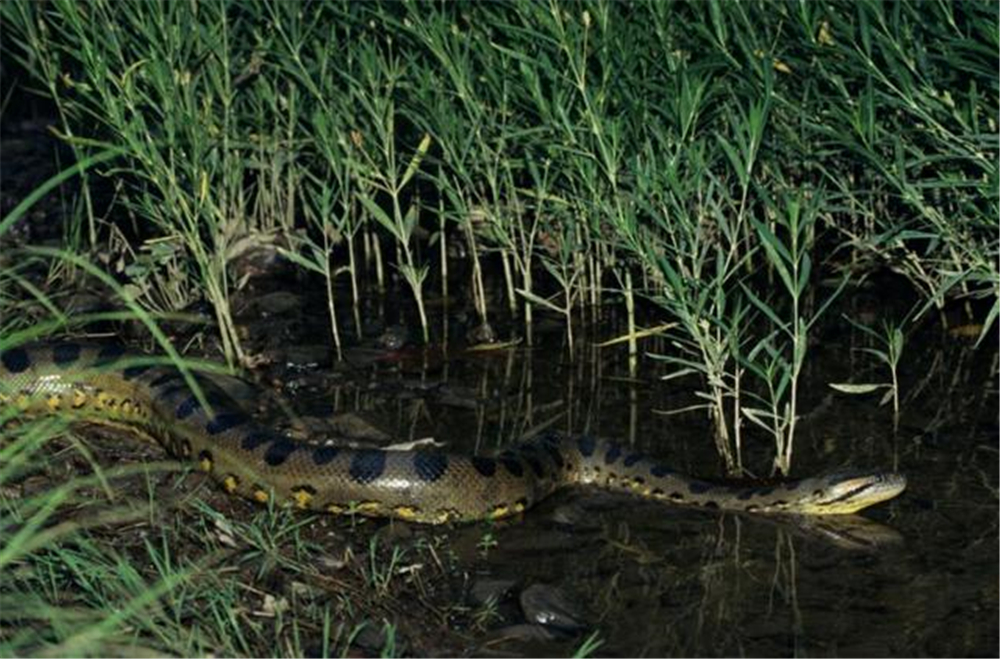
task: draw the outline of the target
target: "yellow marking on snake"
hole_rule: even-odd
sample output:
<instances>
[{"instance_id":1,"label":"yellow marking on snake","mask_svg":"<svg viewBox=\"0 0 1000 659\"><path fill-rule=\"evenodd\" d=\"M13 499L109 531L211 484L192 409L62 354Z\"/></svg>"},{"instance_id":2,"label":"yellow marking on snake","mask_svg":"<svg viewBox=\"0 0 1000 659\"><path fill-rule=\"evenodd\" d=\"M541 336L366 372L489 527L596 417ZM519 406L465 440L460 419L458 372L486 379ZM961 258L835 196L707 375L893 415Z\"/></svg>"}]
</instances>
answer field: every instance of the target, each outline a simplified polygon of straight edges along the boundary
<instances>
[{"instance_id":1,"label":"yellow marking on snake","mask_svg":"<svg viewBox=\"0 0 1000 659\"><path fill-rule=\"evenodd\" d=\"M383 510L383 505L377 501L367 501L356 504L355 509L359 514L371 516L382 516Z\"/></svg>"},{"instance_id":2,"label":"yellow marking on snake","mask_svg":"<svg viewBox=\"0 0 1000 659\"><path fill-rule=\"evenodd\" d=\"M396 506L393 510L393 516L403 520L410 521L416 520L418 516L418 510L411 506Z\"/></svg>"},{"instance_id":3,"label":"yellow marking on snake","mask_svg":"<svg viewBox=\"0 0 1000 659\"><path fill-rule=\"evenodd\" d=\"M299 489L293 492L293 498L296 506L300 509L308 509L313 498L313 495L309 492L303 489Z\"/></svg>"}]
</instances>

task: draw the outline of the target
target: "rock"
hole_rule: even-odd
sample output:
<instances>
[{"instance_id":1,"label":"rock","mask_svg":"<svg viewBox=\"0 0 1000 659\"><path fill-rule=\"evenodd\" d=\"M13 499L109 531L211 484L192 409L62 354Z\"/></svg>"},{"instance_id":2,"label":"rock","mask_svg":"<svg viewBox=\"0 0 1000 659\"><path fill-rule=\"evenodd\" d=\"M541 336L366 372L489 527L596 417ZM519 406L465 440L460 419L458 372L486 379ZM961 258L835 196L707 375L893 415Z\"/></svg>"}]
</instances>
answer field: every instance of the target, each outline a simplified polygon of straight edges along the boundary
<instances>
[{"instance_id":1,"label":"rock","mask_svg":"<svg viewBox=\"0 0 1000 659\"><path fill-rule=\"evenodd\" d=\"M522 610L528 622L565 632L574 633L582 630L588 625L583 621L584 613L561 588L543 584L535 584L522 591L520 598Z\"/></svg>"},{"instance_id":2,"label":"rock","mask_svg":"<svg viewBox=\"0 0 1000 659\"><path fill-rule=\"evenodd\" d=\"M469 591L469 599L475 605L480 606L492 601L497 602L507 595L515 585L517 581L506 579L478 579L472 585Z\"/></svg>"}]
</instances>

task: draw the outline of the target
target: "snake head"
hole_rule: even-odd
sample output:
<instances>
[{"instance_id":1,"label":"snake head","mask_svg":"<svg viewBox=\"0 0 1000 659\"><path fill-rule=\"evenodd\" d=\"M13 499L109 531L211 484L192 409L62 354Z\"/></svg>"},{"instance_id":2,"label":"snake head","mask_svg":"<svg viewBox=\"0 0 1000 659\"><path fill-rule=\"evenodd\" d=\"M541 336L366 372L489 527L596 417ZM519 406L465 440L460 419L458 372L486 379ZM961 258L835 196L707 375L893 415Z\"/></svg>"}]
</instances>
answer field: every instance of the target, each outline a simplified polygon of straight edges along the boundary
<instances>
[{"instance_id":1,"label":"snake head","mask_svg":"<svg viewBox=\"0 0 1000 659\"><path fill-rule=\"evenodd\" d=\"M851 514L870 506L895 497L905 490L907 483L905 476L894 472L863 472L856 470L840 470L811 479L807 486L811 489L808 507L809 514L821 514L834 515Z\"/></svg>"}]
</instances>

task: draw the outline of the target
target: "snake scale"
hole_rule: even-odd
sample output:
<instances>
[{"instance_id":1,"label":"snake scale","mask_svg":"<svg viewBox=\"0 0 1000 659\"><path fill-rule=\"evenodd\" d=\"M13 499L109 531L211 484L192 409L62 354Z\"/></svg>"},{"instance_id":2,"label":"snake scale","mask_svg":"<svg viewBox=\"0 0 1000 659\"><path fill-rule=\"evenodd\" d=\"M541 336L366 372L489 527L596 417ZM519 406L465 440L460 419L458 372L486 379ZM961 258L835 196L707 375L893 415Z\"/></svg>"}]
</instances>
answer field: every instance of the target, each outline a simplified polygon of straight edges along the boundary
<instances>
[{"instance_id":1,"label":"snake scale","mask_svg":"<svg viewBox=\"0 0 1000 659\"><path fill-rule=\"evenodd\" d=\"M179 368L151 363L149 357L127 352L117 344L89 345L65 342L13 348L0 352L0 411L11 406L26 416L56 414L75 420L128 426L157 440L172 456L193 461L228 492L263 503L272 499L310 510L387 517L432 524L502 518L520 513L562 486L579 483L596 485L670 503L761 513L848 514L898 495L907 486L904 476L894 473L840 472L771 486L745 487L715 484L685 476L620 444L584 436L547 435L522 443L493 457L449 454L430 450L395 451L342 448L299 442L258 424L221 388L207 378L197 377L204 396L195 396Z\"/></svg>"}]
</instances>

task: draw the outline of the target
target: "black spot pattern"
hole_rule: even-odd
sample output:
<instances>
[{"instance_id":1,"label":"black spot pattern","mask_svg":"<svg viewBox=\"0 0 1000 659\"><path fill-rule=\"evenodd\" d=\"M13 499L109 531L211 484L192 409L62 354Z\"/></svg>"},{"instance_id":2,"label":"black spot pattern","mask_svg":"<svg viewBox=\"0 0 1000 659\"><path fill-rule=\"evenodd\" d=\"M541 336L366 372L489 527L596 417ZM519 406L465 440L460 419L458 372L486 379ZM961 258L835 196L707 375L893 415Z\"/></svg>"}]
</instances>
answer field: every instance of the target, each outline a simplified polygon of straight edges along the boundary
<instances>
[{"instance_id":1,"label":"black spot pattern","mask_svg":"<svg viewBox=\"0 0 1000 659\"><path fill-rule=\"evenodd\" d=\"M116 344L107 344L100 350L94 363L96 367L111 365L124 355L125 351L124 345Z\"/></svg>"},{"instance_id":2,"label":"black spot pattern","mask_svg":"<svg viewBox=\"0 0 1000 659\"><path fill-rule=\"evenodd\" d=\"M564 460L561 453L556 446L546 445L544 448L552 462L556 465L557 468L562 468L564 465Z\"/></svg>"},{"instance_id":3,"label":"black spot pattern","mask_svg":"<svg viewBox=\"0 0 1000 659\"><path fill-rule=\"evenodd\" d=\"M152 365L147 364L145 365L136 365L125 368L122 372L123 378L126 380L132 380L146 372L152 368Z\"/></svg>"},{"instance_id":4,"label":"black spot pattern","mask_svg":"<svg viewBox=\"0 0 1000 659\"><path fill-rule=\"evenodd\" d=\"M545 470L543 466L539 460L533 456L524 456L525 461L528 463L532 470L538 478L543 478L545 475Z\"/></svg>"},{"instance_id":5,"label":"black spot pattern","mask_svg":"<svg viewBox=\"0 0 1000 659\"><path fill-rule=\"evenodd\" d=\"M258 429L246 433L243 437L240 445L243 450L250 451L254 451L265 444L275 441L279 436L275 433L262 429Z\"/></svg>"},{"instance_id":6,"label":"black spot pattern","mask_svg":"<svg viewBox=\"0 0 1000 659\"><path fill-rule=\"evenodd\" d=\"M201 407L199 402L195 396L193 394L187 398L179 405L177 407L175 411L175 415L177 419L184 419L190 416L193 412Z\"/></svg>"},{"instance_id":7,"label":"black spot pattern","mask_svg":"<svg viewBox=\"0 0 1000 659\"><path fill-rule=\"evenodd\" d=\"M211 435L217 435L244 424L249 421L249 417L243 412L223 412L214 416L204 429Z\"/></svg>"},{"instance_id":8,"label":"black spot pattern","mask_svg":"<svg viewBox=\"0 0 1000 659\"><path fill-rule=\"evenodd\" d=\"M79 359L81 352L81 345L74 343L64 343L55 346L53 349L53 362L60 367L65 367L70 364L75 362Z\"/></svg>"},{"instance_id":9,"label":"black spot pattern","mask_svg":"<svg viewBox=\"0 0 1000 659\"><path fill-rule=\"evenodd\" d=\"M156 395L161 400L166 401L171 399L178 395L189 391L189 386L185 383L179 383L165 388Z\"/></svg>"},{"instance_id":10,"label":"black spot pattern","mask_svg":"<svg viewBox=\"0 0 1000 659\"><path fill-rule=\"evenodd\" d=\"M688 488L689 492L694 494L698 494L706 492L712 489L712 485L704 482L697 481L693 481L689 483Z\"/></svg>"},{"instance_id":11,"label":"black spot pattern","mask_svg":"<svg viewBox=\"0 0 1000 659\"><path fill-rule=\"evenodd\" d=\"M801 485L800 481L792 481L784 484L783 488L787 491L793 491Z\"/></svg>"},{"instance_id":12,"label":"black spot pattern","mask_svg":"<svg viewBox=\"0 0 1000 659\"><path fill-rule=\"evenodd\" d=\"M0 361L9 372L14 373L21 373L29 368L31 360L26 350L22 348L13 348L13 349L5 351L0 356Z\"/></svg>"},{"instance_id":13,"label":"black spot pattern","mask_svg":"<svg viewBox=\"0 0 1000 659\"><path fill-rule=\"evenodd\" d=\"M753 490L741 490L737 495L738 500L749 500L753 495Z\"/></svg>"},{"instance_id":14,"label":"black spot pattern","mask_svg":"<svg viewBox=\"0 0 1000 659\"><path fill-rule=\"evenodd\" d=\"M335 459L340 452L340 448L333 446L323 446L313 450L312 455L313 463L318 466L325 465Z\"/></svg>"},{"instance_id":15,"label":"black spot pattern","mask_svg":"<svg viewBox=\"0 0 1000 659\"><path fill-rule=\"evenodd\" d=\"M511 455L500 456L500 460L509 473L516 477L520 477L523 476L523 467L519 460Z\"/></svg>"},{"instance_id":16,"label":"black spot pattern","mask_svg":"<svg viewBox=\"0 0 1000 659\"><path fill-rule=\"evenodd\" d=\"M264 461L270 466L275 467L279 466L285 462L291 454L297 450L298 444L285 437L279 437L272 442L263 456Z\"/></svg>"},{"instance_id":17,"label":"black spot pattern","mask_svg":"<svg viewBox=\"0 0 1000 659\"><path fill-rule=\"evenodd\" d=\"M578 438L577 442L580 452L584 457L588 457L592 456L596 448L596 441L592 436L584 435Z\"/></svg>"},{"instance_id":18,"label":"black spot pattern","mask_svg":"<svg viewBox=\"0 0 1000 659\"><path fill-rule=\"evenodd\" d=\"M413 466L418 476L425 482L433 482L438 480L444 475L448 468L448 457L442 453L417 451L413 454Z\"/></svg>"},{"instance_id":19,"label":"black spot pattern","mask_svg":"<svg viewBox=\"0 0 1000 659\"><path fill-rule=\"evenodd\" d=\"M623 463L625 467L631 467L645 458L641 453L632 453L625 458Z\"/></svg>"},{"instance_id":20,"label":"black spot pattern","mask_svg":"<svg viewBox=\"0 0 1000 659\"><path fill-rule=\"evenodd\" d=\"M192 394L178 405L175 411L176 419L183 419L203 408L197 398ZM229 400L225 394L217 391L204 393L207 401L213 408L226 404Z\"/></svg>"},{"instance_id":21,"label":"black spot pattern","mask_svg":"<svg viewBox=\"0 0 1000 659\"><path fill-rule=\"evenodd\" d=\"M371 449L357 450L351 461L349 473L353 480L361 484L372 482L381 476L385 469L386 455L384 451Z\"/></svg>"},{"instance_id":22,"label":"black spot pattern","mask_svg":"<svg viewBox=\"0 0 1000 659\"><path fill-rule=\"evenodd\" d=\"M622 453L621 446L616 442L612 442L609 446L605 456L605 464L610 465L618 460Z\"/></svg>"},{"instance_id":23,"label":"black spot pattern","mask_svg":"<svg viewBox=\"0 0 1000 659\"><path fill-rule=\"evenodd\" d=\"M152 388L158 388L175 381L183 379L180 372L176 370L171 370L154 379L149 385Z\"/></svg>"},{"instance_id":24,"label":"black spot pattern","mask_svg":"<svg viewBox=\"0 0 1000 659\"><path fill-rule=\"evenodd\" d=\"M663 465L654 465L650 470L650 474L656 477L662 478L674 472L673 470Z\"/></svg>"},{"instance_id":25,"label":"black spot pattern","mask_svg":"<svg viewBox=\"0 0 1000 659\"><path fill-rule=\"evenodd\" d=\"M476 471L485 477L490 477L494 476L496 469L496 461L490 457L473 456L471 459L472 464Z\"/></svg>"}]
</instances>

